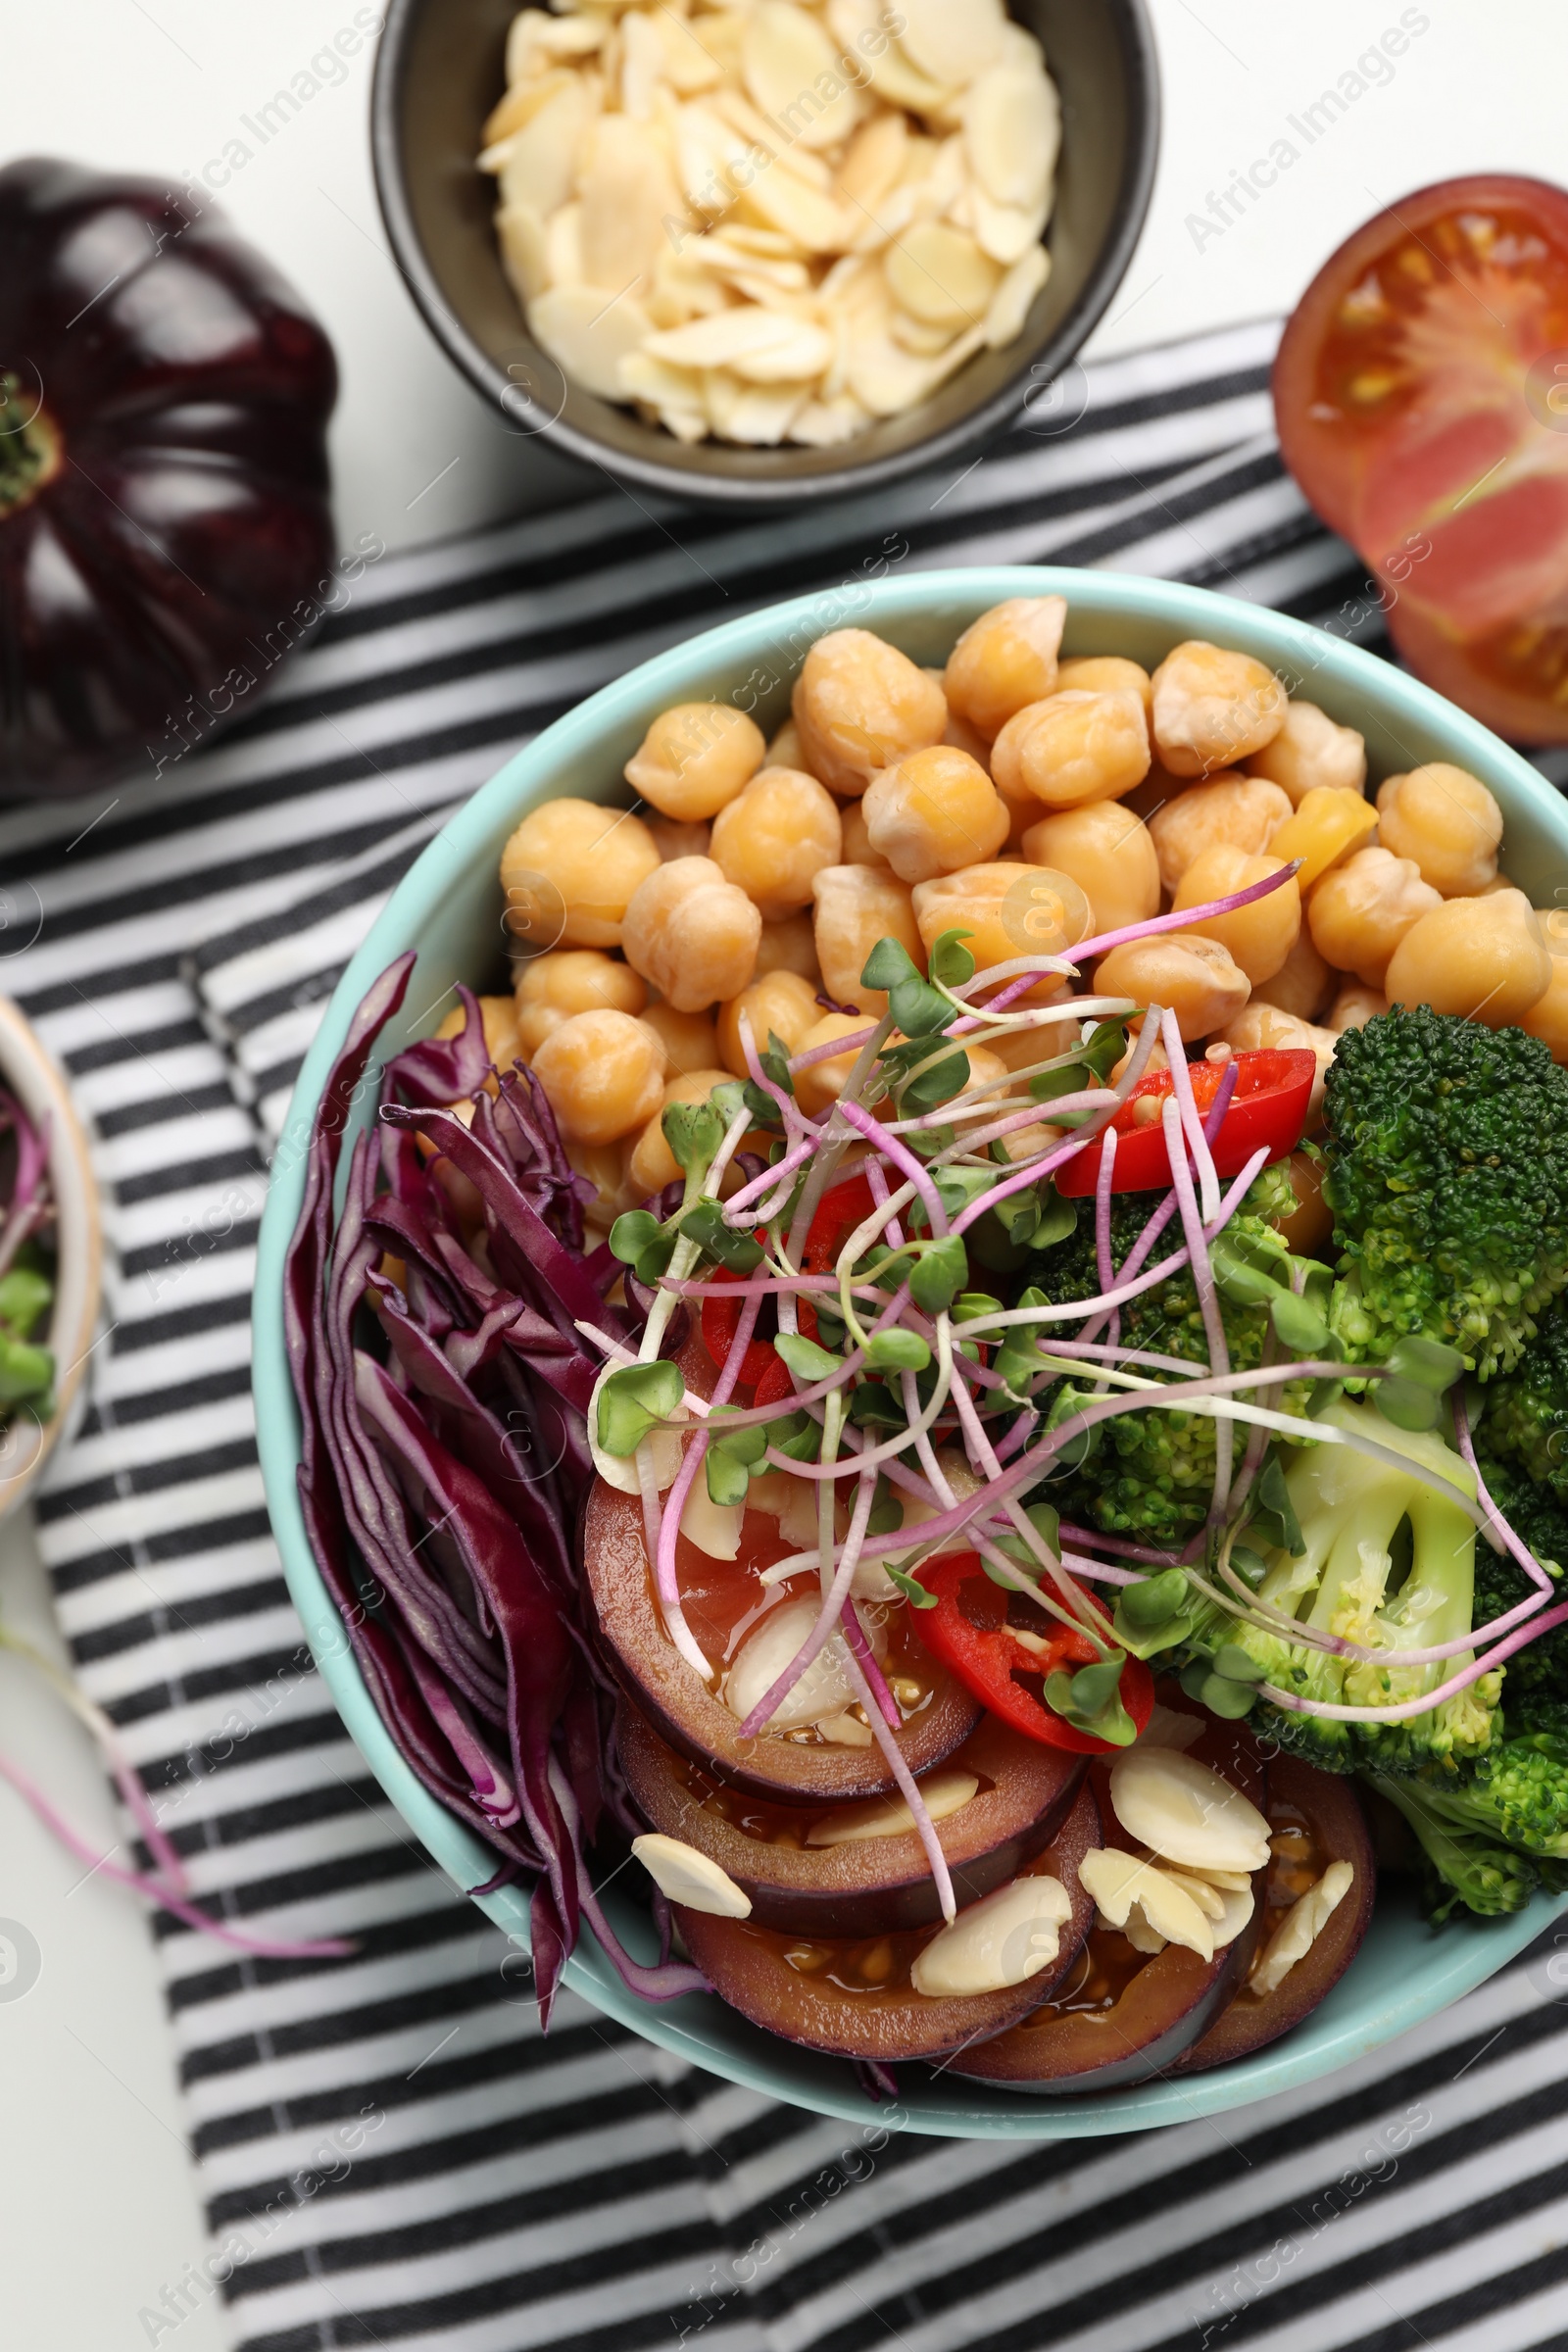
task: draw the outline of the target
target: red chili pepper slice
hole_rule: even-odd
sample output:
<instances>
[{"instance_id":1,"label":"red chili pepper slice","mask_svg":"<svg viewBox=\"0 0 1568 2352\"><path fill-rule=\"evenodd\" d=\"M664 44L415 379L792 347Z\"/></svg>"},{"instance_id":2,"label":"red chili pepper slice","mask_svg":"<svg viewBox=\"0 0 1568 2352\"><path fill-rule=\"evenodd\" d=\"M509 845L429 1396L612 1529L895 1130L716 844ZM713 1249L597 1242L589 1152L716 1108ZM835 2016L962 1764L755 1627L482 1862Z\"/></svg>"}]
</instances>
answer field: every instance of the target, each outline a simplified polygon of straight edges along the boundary
<instances>
[{"instance_id":1,"label":"red chili pepper slice","mask_svg":"<svg viewBox=\"0 0 1568 2352\"><path fill-rule=\"evenodd\" d=\"M1219 1174L1236 1175L1259 1147L1266 1148L1270 1161L1286 1157L1300 1141L1316 1072L1316 1056L1305 1049L1269 1049L1236 1054L1237 1087L1211 1151ZM1142 1078L1111 1124L1118 1135L1112 1189L1117 1194L1166 1189L1173 1181L1158 1105L1173 1093L1174 1081L1168 1068ZM1059 1170L1056 1188L1063 1198L1084 1198L1095 1193L1103 1147L1099 1139ZM1205 1061L1188 1064L1195 1097L1200 1114L1212 1104L1226 1065ZM1138 1104L1152 1102L1154 1117L1145 1111L1140 1123Z\"/></svg>"},{"instance_id":2,"label":"red chili pepper slice","mask_svg":"<svg viewBox=\"0 0 1568 2352\"><path fill-rule=\"evenodd\" d=\"M827 1191L813 1216L803 1254L803 1272L821 1274L831 1270L849 1235L872 1212L873 1199L867 1179L855 1176ZM725 1299L710 1293L702 1301L701 1326L704 1345L716 1366L723 1366L739 1327L741 1301ZM738 1378L753 1385L769 1376L774 1366L783 1377L784 1386L774 1387L757 1401L768 1402L793 1394L792 1385L768 1338L751 1341ZM799 1306L799 1327L806 1337L815 1338L817 1328L814 1309L803 1298ZM739 1282L740 1277L718 1268L708 1278L715 1287Z\"/></svg>"},{"instance_id":3,"label":"red chili pepper slice","mask_svg":"<svg viewBox=\"0 0 1568 2352\"><path fill-rule=\"evenodd\" d=\"M923 1563L917 1580L938 1598L935 1609L911 1610L910 1623L932 1654L939 1658L992 1713L1020 1733L1045 1744L1082 1754L1119 1753L1113 1746L1074 1728L1046 1705L1043 1695L1044 1677L1059 1668L1072 1668L1092 1662L1097 1653L1088 1639L1033 1611L1029 1626L1048 1645L1043 1653L1016 1640L1007 1628L1008 1593L987 1576L975 1552L959 1552ZM1153 1677L1148 1665L1129 1656L1121 1673L1119 1696L1141 1735L1154 1706Z\"/></svg>"},{"instance_id":4,"label":"red chili pepper slice","mask_svg":"<svg viewBox=\"0 0 1568 2352\"><path fill-rule=\"evenodd\" d=\"M760 1406L792 1401L795 1394L793 1379L782 1358L768 1346L769 1364L757 1380L753 1403Z\"/></svg>"},{"instance_id":5,"label":"red chili pepper slice","mask_svg":"<svg viewBox=\"0 0 1568 2352\"><path fill-rule=\"evenodd\" d=\"M710 1292L702 1299L701 1326L704 1344L714 1364L721 1369L725 1364L739 1328L742 1299L726 1299ZM748 1344L738 1378L750 1385L761 1380L773 1365L783 1368L768 1339L754 1339ZM715 1286L739 1283L744 1278L718 1267L706 1278Z\"/></svg>"}]
</instances>

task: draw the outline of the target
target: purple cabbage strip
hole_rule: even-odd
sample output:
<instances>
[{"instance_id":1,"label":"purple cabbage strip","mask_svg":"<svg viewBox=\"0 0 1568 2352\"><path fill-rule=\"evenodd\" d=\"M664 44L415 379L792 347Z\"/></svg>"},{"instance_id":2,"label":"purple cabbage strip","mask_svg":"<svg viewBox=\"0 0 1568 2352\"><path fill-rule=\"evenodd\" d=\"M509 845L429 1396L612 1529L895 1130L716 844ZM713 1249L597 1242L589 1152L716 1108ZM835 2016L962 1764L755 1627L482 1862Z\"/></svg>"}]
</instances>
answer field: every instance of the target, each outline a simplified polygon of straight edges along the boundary
<instances>
[{"instance_id":1,"label":"purple cabbage strip","mask_svg":"<svg viewBox=\"0 0 1568 2352\"><path fill-rule=\"evenodd\" d=\"M476 1002L460 989L465 1021L453 1038L417 1041L372 1071L376 1043L404 1003L415 960L405 956L368 992L323 1090L308 1152L306 1195L284 1274L287 1348L304 1428L298 1487L312 1547L378 1710L414 1774L498 1855L485 1886L529 1882L535 1984L546 2024L564 1966L587 1918L627 1984L650 1997L670 1998L702 1984L692 1968L638 1963L620 1947L593 1893L585 1848L607 1819L626 1836L638 1830L613 1745L613 1688L598 1659L576 1537L593 1473L584 1416L600 1362L575 1326L580 1318L634 1344L642 1315L604 1302L619 1269L606 1251L584 1254L583 1206L592 1189L571 1168L544 1093L523 1068L493 1076ZM343 1165L343 1140L353 1113L373 1084L377 1115Z\"/></svg>"},{"instance_id":2,"label":"purple cabbage strip","mask_svg":"<svg viewBox=\"0 0 1568 2352\"><path fill-rule=\"evenodd\" d=\"M47 1117L35 1127L15 1096L0 1088L0 1137L10 1131L16 1138L16 1161L9 1200L0 1204L0 1276L8 1270L23 1243L41 1234L53 1219L54 1205L48 1168L50 1128Z\"/></svg>"}]
</instances>

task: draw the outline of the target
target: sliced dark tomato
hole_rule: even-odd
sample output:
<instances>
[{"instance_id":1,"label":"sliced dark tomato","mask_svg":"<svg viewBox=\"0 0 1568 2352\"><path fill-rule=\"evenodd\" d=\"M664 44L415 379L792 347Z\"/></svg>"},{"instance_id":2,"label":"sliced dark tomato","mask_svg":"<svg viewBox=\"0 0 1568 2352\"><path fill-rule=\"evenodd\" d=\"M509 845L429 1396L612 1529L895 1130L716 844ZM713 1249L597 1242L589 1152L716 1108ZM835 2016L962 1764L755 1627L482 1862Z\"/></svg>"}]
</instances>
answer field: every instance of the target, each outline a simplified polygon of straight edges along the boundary
<instances>
[{"instance_id":1,"label":"sliced dark tomato","mask_svg":"<svg viewBox=\"0 0 1568 2352\"><path fill-rule=\"evenodd\" d=\"M1300 301L1282 340L1274 374L1275 411L1283 455L1318 514L1355 546L1379 579L1395 641L1426 680L1502 732L1531 741L1568 741L1568 191L1533 179L1492 173L1434 184L1375 216L1332 256Z\"/></svg>"},{"instance_id":2,"label":"sliced dark tomato","mask_svg":"<svg viewBox=\"0 0 1568 2352\"><path fill-rule=\"evenodd\" d=\"M1219 1174L1236 1175L1260 1146L1266 1148L1270 1161L1287 1156L1300 1141L1316 1072L1315 1055L1306 1049L1268 1049L1235 1054L1236 1089L1211 1151ZM1164 1189L1172 1183L1171 1170L1159 1110L1175 1086L1170 1070L1162 1069L1141 1079L1112 1122L1118 1137L1112 1188L1117 1194ZM1103 1147L1099 1139L1056 1173L1057 1190L1065 1198L1083 1198L1095 1193ZM1212 1103L1226 1065L1205 1061L1188 1064L1195 1097L1200 1114Z\"/></svg>"},{"instance_id":3,"label":"sliced dark tomato","mask_svg":"<svg viewBox=\"0 0 1568 2352\"><path fill-rule=\"evenodd\" d=\"M1091 1663L1098 1654L1089 1639L1054 1622L1021 1596L1014 1598L986 1575L977 1554L963 1551L925 1562L918 1572L919 1582L937 1596L937 1607L910 1611L910 1624L928 1649L995 1715L1023 1735L1051 1746L1082 1754L1118 1753L1111 1745L1076 1729L1048 1707L1042 1694L1045 1677L1060 1668L1071 1669ZM1146 1664L1129 1656L1120 1675L1119 1696L1141 1735L1153 1706L1153 1677ZM1010 1621L1015 1609L1021 1619L1015 1632Z\"/></svg>"}]
</instances>

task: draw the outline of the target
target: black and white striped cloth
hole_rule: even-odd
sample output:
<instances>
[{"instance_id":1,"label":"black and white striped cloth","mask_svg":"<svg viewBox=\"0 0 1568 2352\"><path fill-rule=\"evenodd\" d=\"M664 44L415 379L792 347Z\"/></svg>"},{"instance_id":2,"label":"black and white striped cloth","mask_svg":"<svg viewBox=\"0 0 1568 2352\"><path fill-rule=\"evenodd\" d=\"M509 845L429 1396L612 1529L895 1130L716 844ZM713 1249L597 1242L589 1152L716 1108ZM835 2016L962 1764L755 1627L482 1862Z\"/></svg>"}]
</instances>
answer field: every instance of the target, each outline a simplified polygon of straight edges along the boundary
<instances>
[{"instance_id":1,"label":"black and white striped cloth","mask_svg":"<svg viewBox=\"0 0 1568 2352\"><path fill-rule=\"evenodd\" d=\"M321 1004L390 889L450 808L557 712L654 651L719 617L832 579L900 533L917 565L1053 560L1186 576L1374 638L1379 615L1346 548L1322 534L1278 464L1265 384L1276 329L1257 325L1094 367L973 466L780 522L602 496L580 508L376 562L264 707L219 743L93 807L31 809L0 820L0 975L64 1062L94 1140L111 1239L107 1323L86 1421L55 1462L38 1519L81 1685L116 1719L210 1910L281 1937L356 1936L348 1963L256 1962L157 1917L194 2159L215 2240L211 2289L243 2352L383 2345L409 2352L620 2352L700 2344L703 2352L1157 2351L1262 2344L1274 2352L1396 2352L1446 2340L1479 2352L1568 2346L1568 1967L1540 1951L1359 2069L1254 2108L1153 2134L1025 2147L857 2132L713 2082L565 1996L547 2042L498 1936L416 1849L343 1732L303 1644L263 1508L249 1384L249 1308L266 1156ZM138 2314L148 2342L175 2332L180 2305Z\"/></svg>"}]
</instances>

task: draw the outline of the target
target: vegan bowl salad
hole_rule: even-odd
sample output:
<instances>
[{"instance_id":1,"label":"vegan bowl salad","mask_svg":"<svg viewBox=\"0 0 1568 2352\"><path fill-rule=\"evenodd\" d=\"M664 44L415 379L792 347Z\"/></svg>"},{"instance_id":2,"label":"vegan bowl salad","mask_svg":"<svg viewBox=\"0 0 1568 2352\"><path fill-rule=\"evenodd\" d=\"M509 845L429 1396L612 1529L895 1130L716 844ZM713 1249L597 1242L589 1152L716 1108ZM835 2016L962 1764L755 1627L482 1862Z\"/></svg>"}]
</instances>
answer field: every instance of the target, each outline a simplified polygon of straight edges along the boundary
<instances>
[{"instance_id":1,"label":"vegan bowl salad","mask_svg":"<svg viewBox=\"0 0 1568 2352\"><path fill-rule=\"evenodd\" d=\"M758 2025L866 2070L923 2058L1014 2090L1069 2094L1243 2057L1298 2024L1349 1965L1373 1907L1378 1851L1423 1876L1433 1916L1514 1911L1568 1859L1568 944L1501 871L1502 815L1479 779L1437 763L1367 786L1365 745L1247 655L1189 640L1149 673L1121 657L1060 659L1064 601L1039 596L982 613L935 672L859 628L812 644L774 740L729 704L683 704L659 715L625 770L636 811L556 798L522 818L500 862L515 960L511 994L473 997L378 1070L374 1116L343 1144L416 960L405 955L369 991L321 1098L287 1280L288 1341L305 1432L299 1485L312 1544L374 1698L411 1768L494 1852L493 1885L527 1882L543 2011L585 1920L639 1994L712 1989ZM624 1950L596 1890L631 1850L661 1932L657 1961Z\"/></svg>"}]
</instances>

